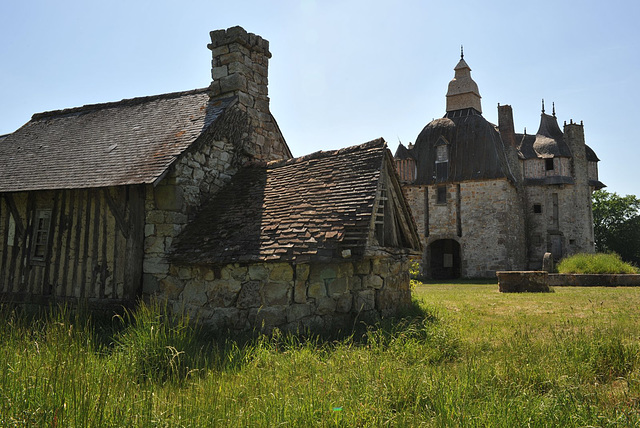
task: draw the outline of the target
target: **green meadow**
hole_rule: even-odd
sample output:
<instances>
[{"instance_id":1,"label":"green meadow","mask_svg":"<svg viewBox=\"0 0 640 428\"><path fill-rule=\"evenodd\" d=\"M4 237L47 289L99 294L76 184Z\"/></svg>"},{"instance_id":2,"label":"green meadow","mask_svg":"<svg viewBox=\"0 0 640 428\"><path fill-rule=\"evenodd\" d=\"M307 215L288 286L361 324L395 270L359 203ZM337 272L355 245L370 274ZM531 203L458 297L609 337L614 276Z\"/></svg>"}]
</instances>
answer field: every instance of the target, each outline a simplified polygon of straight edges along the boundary
<instances>
[{"instance_id":1,"label":"green meadow","mask_svg":"<svg viewBox=\"0 0 640 428\"><path fill-rule=\"evenodd\" d=\"M33 315L5 306L0 309L0 427L149 427L398 426L533 427L640 426L640 288L558 288L547 294L500 294L495 283L461 282L418 285L414 291L414 307L404 318L388 320L375 327L356 326L355 332L330 337L275 335L215 336L180 316L172 316L157 302L114 317L94 317L60 308Z\"/></svg>"}]
</instances>

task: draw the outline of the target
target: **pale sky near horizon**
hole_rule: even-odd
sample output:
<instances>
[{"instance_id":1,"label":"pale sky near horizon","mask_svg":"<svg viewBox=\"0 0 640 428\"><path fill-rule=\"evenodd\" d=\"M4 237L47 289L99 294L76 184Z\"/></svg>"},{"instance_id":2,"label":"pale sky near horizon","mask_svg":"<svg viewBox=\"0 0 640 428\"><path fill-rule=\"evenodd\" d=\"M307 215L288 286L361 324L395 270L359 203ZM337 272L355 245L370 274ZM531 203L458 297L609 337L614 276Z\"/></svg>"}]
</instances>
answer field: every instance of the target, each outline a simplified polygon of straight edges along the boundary
<instances>
[{"instance_id":1,"label":"pale sky near horizon","mask_svg":"<svg viewBox=\"0 0 640 428\"><path fill-rule=\"evenodd\" d=\"M269 93L272 111L294 155L351 146L383 136L393 153L399 141L411 143L428 122L445 114L445 94L460 56L460 44L482 96L483 115L491 122L497 123L497 103L512 105L517 132L535 133L539 124L542 97L549 114L554 101L559 122L584 121L586 141L600 158L600 178L611 192L640 195L640 145L636 140L635 119L640 98L638 47L640 43L640 2L630 0L521 2L512 0L437 2L433 1L323 0L260 1L256 0L219 2L199 0L165 1L3 1L0 7L0 135L13 132L38 112L204 87L210 84L209 31L238 25L270 41Z\"/></svg>"}]
</instances>

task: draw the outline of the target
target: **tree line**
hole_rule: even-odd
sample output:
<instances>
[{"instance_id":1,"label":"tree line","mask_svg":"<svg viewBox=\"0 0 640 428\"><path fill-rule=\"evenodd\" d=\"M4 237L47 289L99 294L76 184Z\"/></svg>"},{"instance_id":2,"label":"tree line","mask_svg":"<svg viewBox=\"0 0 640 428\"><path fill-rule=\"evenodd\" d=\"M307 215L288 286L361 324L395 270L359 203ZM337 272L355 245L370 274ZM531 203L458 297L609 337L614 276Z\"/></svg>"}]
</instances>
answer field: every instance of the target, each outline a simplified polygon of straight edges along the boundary
<instances>
[{"instance_id":1,"label":"tree line","mask_svg":"<svg viewBox=\"0 0 640 428\"><path fill-rule=\"evenodd\" d=\"M604 190L596 190L592 195L595 242L597 252L614 252L620 255L624 261L640 266L640 198L633 195L620 196L614 192L608 192Z\"/></svg>"}]
</instances>

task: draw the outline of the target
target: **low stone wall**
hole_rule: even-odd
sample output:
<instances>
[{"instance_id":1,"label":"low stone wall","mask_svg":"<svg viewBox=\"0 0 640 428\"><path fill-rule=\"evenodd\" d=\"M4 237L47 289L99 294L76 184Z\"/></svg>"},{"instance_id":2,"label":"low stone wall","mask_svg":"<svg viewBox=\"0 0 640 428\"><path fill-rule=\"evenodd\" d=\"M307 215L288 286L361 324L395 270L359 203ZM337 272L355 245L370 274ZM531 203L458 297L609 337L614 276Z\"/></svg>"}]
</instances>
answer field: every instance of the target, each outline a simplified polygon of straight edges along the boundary
<instances>
[{"instance_id":1,"label":"low stone wall","mask_svg":"<svg viewBox=\"0 0 640 428\"><path fill-rule=\"evenodd\" d=\"M607 287L624 286L640 286L640 275L628 274L549 274L548 281L550 286L603 286Z\"/></svg>"},{"instance_id":2,"label":"low stone wall","mask_svg":"<svg viewBox=\"0 0 640 428\"><path fill-rule=\"evenodd\" d=\"M292 263L260 263L249 265L231 264L220 267L181 265L171 265L169 275L159 283L159 295L167 298L175 310L184 310L204 324L217 329L246 330L257 329L269 332L275 327L288 331L309 331L319 332L340 328L351 328L356 321L375 322L383 316L389 316L410 305L409 259L403 258L380 258L328 263L296 264Z\"/></svg>"},{"instance_id":3,"label":"low stone wall","mask_svg":"<svg viewBox=\"0 0 640 428\"><path fill-rule=\"evenodd\" d=\"M500 292L549 292L548 273L545 271L498 271L496 272Z\"/></svg>"}]
</instances>

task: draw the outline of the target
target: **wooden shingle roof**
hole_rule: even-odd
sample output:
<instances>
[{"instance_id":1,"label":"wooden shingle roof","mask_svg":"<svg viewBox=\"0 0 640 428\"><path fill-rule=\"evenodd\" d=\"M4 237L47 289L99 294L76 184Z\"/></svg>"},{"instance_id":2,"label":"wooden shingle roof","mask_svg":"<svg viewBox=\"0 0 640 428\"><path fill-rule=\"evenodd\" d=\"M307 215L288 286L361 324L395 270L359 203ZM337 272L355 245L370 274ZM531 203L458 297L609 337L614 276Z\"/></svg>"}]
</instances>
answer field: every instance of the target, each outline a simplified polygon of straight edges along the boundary
<instances>
[{"instance_id":1,"label":"wooden shingle roof","mask_svg":"<svg viewBox=\"0 0 640 428\"><path fill-rule=\"evenodd\" d=\"M119 102L92 105L71 109L35 114L29 122L15 132L4 137L0 144L0 192L7 192L52 189L101 187L132 184L153 183L170 166L173 161L201 135L235 99L211 100L206 89L124 100Z\"/></svg>"},{"instance_id":2,"label":"wooden shingle roof","mask_svg":"<svg viewBox=\"0 0 640 428\"><path fill-rule=\"evenodd\" d=\"M325 261L342 257L342 250L349 249L355 257L364 252L372 223L371 219L384 162L392 159L383 139L378 139L365 144L329 152L319 152L300 158L245 167L234 176L229 184L215 196L173 242L172 261L199 264L245 263L259 261Z\"/></svg>"}]
</instances>

